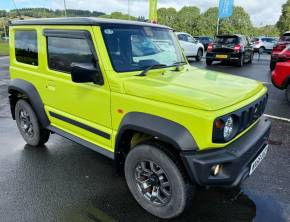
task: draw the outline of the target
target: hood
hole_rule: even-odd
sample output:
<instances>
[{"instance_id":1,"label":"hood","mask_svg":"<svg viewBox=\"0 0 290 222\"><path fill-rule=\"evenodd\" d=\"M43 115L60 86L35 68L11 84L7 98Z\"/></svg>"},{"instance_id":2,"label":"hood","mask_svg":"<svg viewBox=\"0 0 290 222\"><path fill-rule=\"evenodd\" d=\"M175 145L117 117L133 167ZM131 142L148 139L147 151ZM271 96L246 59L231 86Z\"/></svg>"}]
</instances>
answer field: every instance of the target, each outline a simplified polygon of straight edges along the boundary
<instances>
[{"instance_id":1,"label":"hood","mask_svg":"<svg viewBox=\"0 0 290 222\"><path fill-rule=\"evenodd\" d=\"M162 74L157 74L152 71L144 77L134 77L124 81L124 87L125 93L134 96L136 96L152 100L198 109L211 111L214 110L218 110L238 103L253 96L263 89L263 85L257 81L241 77L195 68L190 68L190 70L177 72L173 71L167 71Z\"/></svg>"}]
</instances>

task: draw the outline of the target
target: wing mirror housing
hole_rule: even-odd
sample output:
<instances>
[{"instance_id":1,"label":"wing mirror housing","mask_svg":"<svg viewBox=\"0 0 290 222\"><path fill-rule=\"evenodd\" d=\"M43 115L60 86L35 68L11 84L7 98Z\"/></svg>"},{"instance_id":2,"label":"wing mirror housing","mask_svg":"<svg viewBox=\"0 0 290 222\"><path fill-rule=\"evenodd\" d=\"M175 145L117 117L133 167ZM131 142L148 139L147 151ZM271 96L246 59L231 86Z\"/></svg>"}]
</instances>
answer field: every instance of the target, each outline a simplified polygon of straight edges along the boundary
<instances>
[{"instance_id":1,"label":"wing mirror housing","mask_svg":"<svg viewBox=\"0 0 290 222\"><path fill-rule=\"evenodd\" d=\"M73 82L78 83L93 83L101 85L105 84L104 83L103 75L102 74L98 62L94 67L94 64L88 63L72 63L71 66L71 77Z\"/></svg>"}]
</instances>

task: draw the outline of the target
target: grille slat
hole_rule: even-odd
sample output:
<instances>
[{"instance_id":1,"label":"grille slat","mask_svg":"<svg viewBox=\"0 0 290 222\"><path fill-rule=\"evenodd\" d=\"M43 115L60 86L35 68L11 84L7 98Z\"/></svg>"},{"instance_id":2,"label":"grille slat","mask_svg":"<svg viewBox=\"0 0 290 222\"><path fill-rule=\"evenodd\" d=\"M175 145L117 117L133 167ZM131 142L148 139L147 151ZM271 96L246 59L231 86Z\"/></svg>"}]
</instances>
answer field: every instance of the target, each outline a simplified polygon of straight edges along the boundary
<instances>
[{"instance_id":1,"label":"grille slat","mask_svg":"<svg viewBox=\"0 0 290 222\"><path fill-rule=\"evenodd\" d=\"M267 95L248 106L240 110L235 114L239 117L240 121L240 125L239 130L240 132L244 130L254 123L256 120L262 116L265 110L267 102L268 97Z\"/></svg>"}]
</instances>

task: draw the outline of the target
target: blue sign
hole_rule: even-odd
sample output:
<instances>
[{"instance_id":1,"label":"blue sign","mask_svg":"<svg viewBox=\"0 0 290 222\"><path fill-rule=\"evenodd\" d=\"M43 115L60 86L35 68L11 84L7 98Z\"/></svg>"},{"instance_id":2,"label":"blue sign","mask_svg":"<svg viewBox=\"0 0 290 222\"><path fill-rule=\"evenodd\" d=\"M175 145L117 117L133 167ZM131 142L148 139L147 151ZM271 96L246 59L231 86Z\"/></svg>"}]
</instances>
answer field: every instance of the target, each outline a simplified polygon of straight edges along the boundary
<instances>
[{"instance_id":1,"label":"blue sign","mask_svg":"<svg viewBox=\"0 0 290 222\"><path fill-rule=\"evenodd\" d=\"M219 3L219 18L225 18L230 17L233 13L234 0L220 0Z\"/></svg>"}]
</instances>

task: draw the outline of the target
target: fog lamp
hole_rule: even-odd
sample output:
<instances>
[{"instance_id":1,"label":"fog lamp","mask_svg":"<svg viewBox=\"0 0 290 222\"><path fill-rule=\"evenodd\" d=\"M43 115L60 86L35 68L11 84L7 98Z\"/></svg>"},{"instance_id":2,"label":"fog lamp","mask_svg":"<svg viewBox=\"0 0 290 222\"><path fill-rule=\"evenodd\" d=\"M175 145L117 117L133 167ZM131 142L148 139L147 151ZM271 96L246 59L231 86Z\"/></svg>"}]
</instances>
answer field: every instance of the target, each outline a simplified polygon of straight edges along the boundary
<instances>
[{"instance_id":1,"label":"fog lamp","mask_svg":"<svg viewBox=\"0 0 290 222\"><path fill-rule=\"evenodd\" d=\"M221 165L219 164L215 165L214 164L211 168L210 174L212 175L210 176L216 176L220 173L221 167Z\"/></svg>"}]
</instances>

